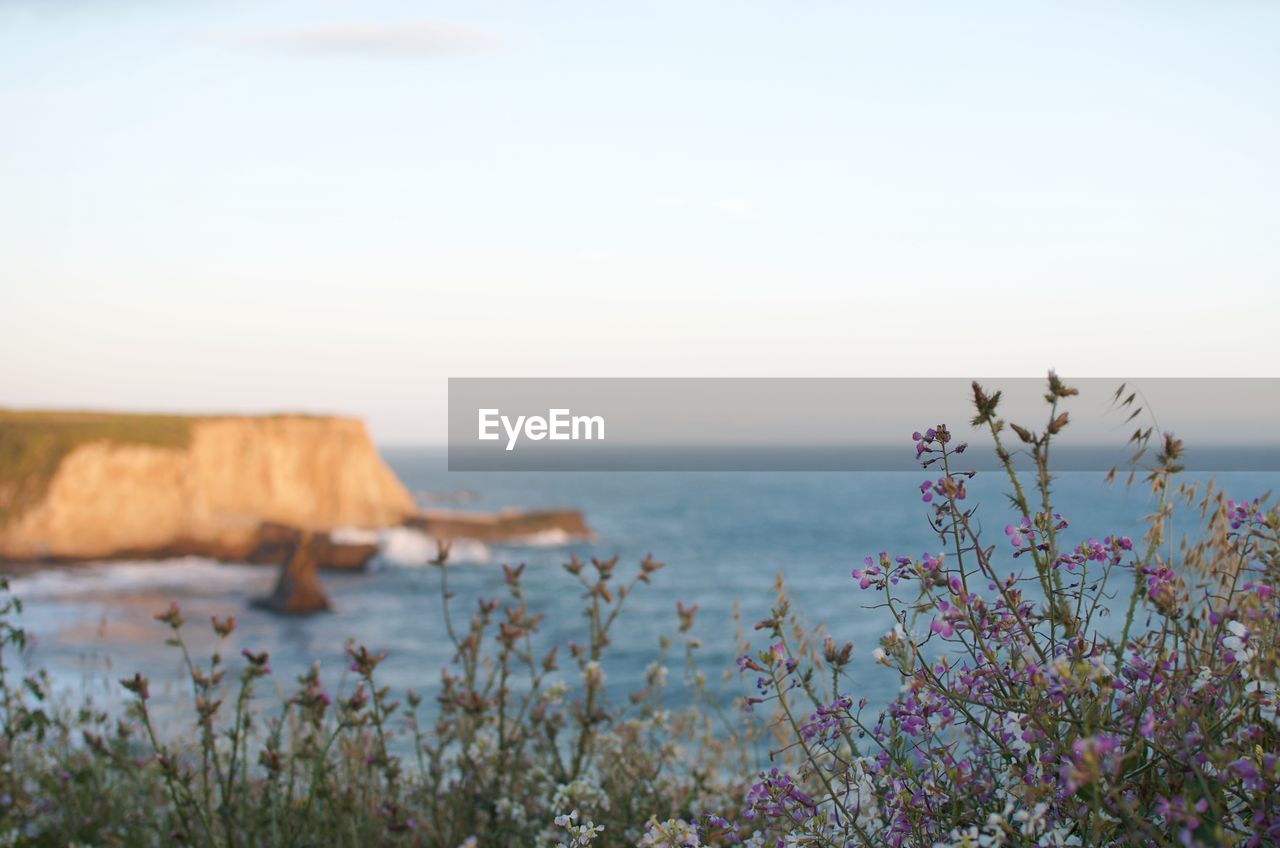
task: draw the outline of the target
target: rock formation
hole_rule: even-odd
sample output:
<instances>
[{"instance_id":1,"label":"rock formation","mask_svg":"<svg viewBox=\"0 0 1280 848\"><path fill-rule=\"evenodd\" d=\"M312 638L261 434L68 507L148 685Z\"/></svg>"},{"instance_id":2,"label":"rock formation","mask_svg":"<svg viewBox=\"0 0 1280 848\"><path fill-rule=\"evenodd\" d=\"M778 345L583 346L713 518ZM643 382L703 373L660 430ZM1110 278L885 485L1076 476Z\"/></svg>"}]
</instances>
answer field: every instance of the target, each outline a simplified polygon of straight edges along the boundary
<instances>
[{"instance_id":1,"label":"rock formation","mask_svg":"<svg viewBox=\"0 0 1280 848\"><path fill-rule=\"evenodd\" d=\"M316 533L311 536L312 550L318 570L361 571L380 550L376 543L349 543L337 542L326 533ZM282 564L287 562L304 535L310 532L286 525L272 523L265 523L258 528L255 547L242 559L253 564Z\"/></svg>"},{"instance_id":2,"label":"rock formation","mask_svg":"<svg viewBox=\"0 0 1280 848\"><path fill-rule=\"evenodd\" d=\"M142 556L204 555L222 559L246 559L260 544L263 524L276 524L313 532L343 527L380 528L397 525L416 510L410 495L378 455L360 421L348 419L300 416L166 418L190 430L182 441L143 444L115 434L128 431L129 420L150 420L143 416L92 416L93 423L112 437L83 438L54 458L50 472L37 489L26 480L0 480L0 493L38 491L29 502L0 511L0 559L15 561L65 561ZM11 452L23 445L9 421L0 420L0 447ZM40 425L37 413L21 413L27 434ZM361 552L334 553L350 563ZM53 423L38 435L57 430Z\"/></svg>"},{"instance_id":3,"label":"rock formation","mask_svg":"<svg viewBox=\"0 0 1280 848\"><path fill-rule=\"evenodd\" d=\"M295 615L303 615L330 610L331 604L319 581L317 574L316 539L311 533L304 532L295 544L288 560L281 566L277 583L271 595L253 601L254 606L274 612Z\"/></svg>"},{"instance_id":4,"label":"rock formation","mask_svg":"<svg viewBox=\"0 0 1280 848\"><path fill-rule=\"evenodd\" d=\"M505 510L498 513L487 513L439 510L426 510L405 520L406 525L420 530L433 538L443 540L462 538L491 543L516 542L553 534L565 539L593 539L594 535L587 525L581 511L569 509L534 511Z\"/></svg>"}]
</instances>

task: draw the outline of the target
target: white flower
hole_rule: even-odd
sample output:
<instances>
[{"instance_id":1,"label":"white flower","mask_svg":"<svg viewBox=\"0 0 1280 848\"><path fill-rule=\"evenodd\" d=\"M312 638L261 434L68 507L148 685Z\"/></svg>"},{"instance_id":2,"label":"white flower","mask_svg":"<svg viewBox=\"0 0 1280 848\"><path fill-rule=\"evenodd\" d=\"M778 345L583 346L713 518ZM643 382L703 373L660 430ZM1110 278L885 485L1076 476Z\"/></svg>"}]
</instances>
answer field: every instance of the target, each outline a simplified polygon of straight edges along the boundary
<instances>
[{"instance_id":1,"label":"white flower","mask_svg":"<svg viewBox=\"0 0 1280 848\"><path fill-rule=\"evenodd\" d=\"M1046 816L1048 809L1047 803L1039 802L1030 811L1022 809L1013 814L1013 820L1020 824L1020 833L1024 836L1037 836L1044 831L1046 824Z\"/></svg>"},{"instance_id":2,"label":"white flower","mask_svg":"<svg viewBox=\"0 0 1280 848\"><path fill-rule=\"evenodd\" d=\"M587 663L583 668L582 672L584 681L588 686L597 688L603 686L605 679L605 672L598 661L593 660Z\"/></svg>"},{"instance_id":3,"label":"white flower","mask_svg":"<svg viewBox=\"0 0 1280 848\"><path fill-rule=\"evenodd\" d=\"M583 778L579 778L567 784L562 784L557 787L552 799L551 805L552 809L562 809L581 806L585 808L606 811L610 809L609 798L598 786ZM576 815L576 810L570 815Z\"/></svg>"},{"instance_id":4,"label":"white flower","mask_svg":"<svg viewBox=\"0 0 1280 848\"><path fill-rule=\"evenodd\" d=\"M1198 693L1212 681L1212 673L1208 666L1201 666L1198 674L1191 687L1192 691Z\"/></svg>"},{"instance_id":5,"label":"white flower","mask_svg":"<svg viewBox=\"0 0 1280 848\"><path fill-rule=\"evenodd\" d=\"M1004 830L998 825L989 824L981 830L975 825L964 829L953 829L949 836L950 842L935 843L934 848L998 848L1004 845L1005 841Z\"/></svg>"},{"instance_id":6,"label":"white flower","mask_svg":"<svg viewBox=\"0 0 1280 848\"><path fill-rule=\"evenodd\" d=\"M1070 834L1071 827L1063 826L1055 829L1047 833L1037 844L1043 848L1065 848L1065 846L1077 846L1082 844L1081 839L1078 835Z\"/></svg>"},{"instance_id":7,"label":"white flower","mask_svg":"<svg viewBox=\"0 0 1280 848\"><path fill-rule=\"evenodd\" d=\"M1233 654L1237 663L1246 664L1251 661L1255 654L1248 645L1249 631L1243 624L1233 619L1225 625L1232 635L1223 638L1223 647Z\"/></svg>"},{"instance_id":8,"label":"white flower","mask_svg":"<svg viewBox=\"0 0 1280 848\"><path fill-rule=\"evenodd\" d=\"M568 843L560 842L556 848L584 848L591 845L597 835L605 830L604 826L595 826L589 819L581 824L577 824L579 812L575 809L568 814L562 814L555 817L554 823L568 833L570 839Z\"/></svg>"},{"instance_id":9,"label":"white flower","mask_svg":"<svg viewBox=\"0 0 1280 848\"><path fill-rule=\"evenodd\" d=\"M1095 682L1105 682L1110 680L1114 676L1113 672L1101 655L1094 655L1087 660L1091 668L1091 679Z\"/></svg>"},{"instance_id":10,"label":"white flower","mask_svg":"<svg viewBox=\"0 0 1280 848\"><path fill-rule=\"evenodd\" d=\"M678 819L669 819L661 824L654 818L649 818L646 831L638 843L639 848L696 848L702 845L695 827L686 821Z\"/></svg>"},{"instance_id":11,"label":"white flower","mask_svg":"<svg viewBox=\"0 0 1280 848\"><path fill-rule=\"evenodd\" d=\"M1277 686L1275 682L1268 680L1250 680L1244 687L1245 693L1255 697L1261 717L1280 728L1280 697L1277 697Z\"/></svg>"},{"instance_id":12,"label":"white flower","mask_svg":"<svg viewBox=\"0 0 1280 848\"><path fill-rule=\"evenodd\" d=\"M1031 750L1031 745L1023 737L1024 729L1022 723L1025 715L1015 712L1010 712L1001 716L1000 721L1001 739L1013 752L1022 756Z\"/></svg>"}]
</instances>

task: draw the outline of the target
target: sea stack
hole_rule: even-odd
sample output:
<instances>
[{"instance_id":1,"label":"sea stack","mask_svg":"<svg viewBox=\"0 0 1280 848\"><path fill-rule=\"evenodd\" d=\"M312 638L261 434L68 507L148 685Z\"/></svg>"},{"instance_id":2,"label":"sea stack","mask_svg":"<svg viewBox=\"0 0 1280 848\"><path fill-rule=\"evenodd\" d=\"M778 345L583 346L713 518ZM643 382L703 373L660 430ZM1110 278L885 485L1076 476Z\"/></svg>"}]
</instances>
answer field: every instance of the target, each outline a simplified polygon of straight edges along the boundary
<instances>
[{"instance_id":1,"label":"sea stack","mask_svg":"<svg viewBox=\"0 0 1280 848\"><path fill-rule=\"evenodd\" d=\"M332 606L317 576L316 541L312 534L304 532L298 540L290 557L280 568L279 576L274 590L271 595L253 600L253 605L259 608L278 613L293 615L307 615L330 610Z\"/></svg>"}]
</instances>

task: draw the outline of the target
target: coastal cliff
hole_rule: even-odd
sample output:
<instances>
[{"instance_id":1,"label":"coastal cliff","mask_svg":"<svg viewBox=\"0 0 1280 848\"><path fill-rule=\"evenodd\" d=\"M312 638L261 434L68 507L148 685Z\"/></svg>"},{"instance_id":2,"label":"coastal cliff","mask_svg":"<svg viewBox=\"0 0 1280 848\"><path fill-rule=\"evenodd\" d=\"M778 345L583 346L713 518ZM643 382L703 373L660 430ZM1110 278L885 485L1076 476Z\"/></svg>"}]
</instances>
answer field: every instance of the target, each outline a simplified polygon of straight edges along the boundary
<instances>
[{"instance_id":1,"label":"coastal cliff","mask_svg":"<svg viewBox=\"0 0 1280 848\"><path fill-rule=\"evenodd\" d=\"M268 522L318 532L340 527L379 528L397 525L416 511L410 494L380 458L360 420L292 415L204 417L107 415L74 413L0 413L0 559L53 561L163 554L192 554L241 559L257 545L260 528Z\"/></svg>"}]
</instances>

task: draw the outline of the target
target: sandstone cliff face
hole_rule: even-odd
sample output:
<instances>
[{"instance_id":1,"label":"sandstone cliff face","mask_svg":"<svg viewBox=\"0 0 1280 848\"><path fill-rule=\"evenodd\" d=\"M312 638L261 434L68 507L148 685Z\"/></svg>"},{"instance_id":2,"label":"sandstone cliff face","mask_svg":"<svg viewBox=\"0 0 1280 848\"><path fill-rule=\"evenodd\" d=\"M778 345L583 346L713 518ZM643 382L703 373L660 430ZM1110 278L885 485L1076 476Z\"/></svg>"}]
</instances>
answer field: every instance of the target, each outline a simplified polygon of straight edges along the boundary
<instances>
[{"instance_id":1,"label":"sandstone cliff face","mask_svg":"<svg viewBox=\"0 0 1280 848\"><path fill-rule=\"evenodd\" d=\"M395 525L414 512L412 497L376 453L361 421L345 419L296 416L193 418L190 444L182 448L97 441L79 445L61 460L42 498L0 526L0 558L70 560L139 554L192 553L229 557L243 556L262 522L272 522L310 530L326 530L341 526L377 528Z\"/></svg>"}]
</instances>

